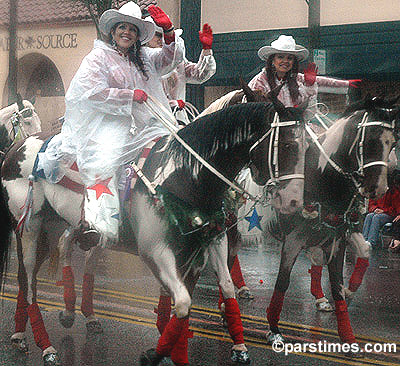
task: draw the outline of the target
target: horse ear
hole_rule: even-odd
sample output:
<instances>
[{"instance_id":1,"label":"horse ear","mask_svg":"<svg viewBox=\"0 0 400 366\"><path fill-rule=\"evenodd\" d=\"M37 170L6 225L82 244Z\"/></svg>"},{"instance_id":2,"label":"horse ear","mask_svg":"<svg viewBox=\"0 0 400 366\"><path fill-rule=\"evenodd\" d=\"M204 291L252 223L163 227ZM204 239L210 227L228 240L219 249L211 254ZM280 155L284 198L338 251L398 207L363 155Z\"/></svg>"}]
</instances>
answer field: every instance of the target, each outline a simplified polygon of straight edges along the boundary
<instances>
[{"instance_id":1,"label":"horse ear","mask_svg":"<svg viewBox=\"0 0 400 366\"><path fill-rule=\"evenodd\" d=\"M239 78L240 85L246 97L248 103L249 102L255 102L256 100L256 96L255 92L251 89L241 76Z\"/></svg>"},{"instance_id":2,"label":"horse ear","mask_svg":"<svg viewBox=\"0 0 400 366\"><path fill-rule=\"evenodd\" d=\"M285 110L287 110L286 109L283 103L278 100L278 96L280 91L284 84L283 83L278 86L272 89L271 90L267 95L273 104L277 112L281 112Z\"/></svg>"},{"instance_id":3,"label":"horse ear","mask_svg":"<svg viewBox=\"0 0 400 366\"><path fill-rule=\"evenodd\" d=\"M17 95L17 102L18 108L19 110L23 110L24 108L23 101L21 96L18 92Z\"/></svg>"}]
</instances>

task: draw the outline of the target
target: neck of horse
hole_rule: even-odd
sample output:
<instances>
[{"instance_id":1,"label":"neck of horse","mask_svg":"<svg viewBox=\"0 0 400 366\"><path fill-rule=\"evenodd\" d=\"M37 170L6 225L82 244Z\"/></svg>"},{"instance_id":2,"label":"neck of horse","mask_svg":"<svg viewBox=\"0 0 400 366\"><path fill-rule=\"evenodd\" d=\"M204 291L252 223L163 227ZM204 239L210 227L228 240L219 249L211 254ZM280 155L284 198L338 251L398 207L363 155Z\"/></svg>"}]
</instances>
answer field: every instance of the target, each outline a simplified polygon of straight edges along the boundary
<instances>
[{"instance_id":1,"label":"neck of horse","mask_svg":"<svg viewBox=\"0 0 400 366\"><path fill-rule=\"evenodd\" d=\"M356 191L353 183L341 173L334 169L314 143L311 143L306 155L305 174L305 202L309 203L314 202L318 202L338 212L346 210L353 196ZM358 146L355 146L349 156L349 152L356 136L357 132L356 125L347 119L340 119L323 135L320 138L321 145L330 158L342 169L346 172L352 172L358 169L357 161L355 152Z\"/></svg>"},{"instance_id":2,"label":"neck of horse","mask_svg":"<svg viewBox=\"0 0 400 366\"><path fill-rule=\"evenodd\" d=\"M180 131L181 136L195 151L199 152L208 163L232 182L249 161L249 148L271 127L266 121L267 109L271 107L261 103L257 105L241 104L225 109L197 120ZM163 186L169 191L188 203L205 210L215 210L221 208L224 195L229 186L207 168L196 161L187 152L183 152L178 158L175 151L173 160L183 159L182 167L178 167L164 182ZM182 147L175 144L175 148L182 152ZM271 123L273 117L271 112Z\"/></svg>"}]
</instances>

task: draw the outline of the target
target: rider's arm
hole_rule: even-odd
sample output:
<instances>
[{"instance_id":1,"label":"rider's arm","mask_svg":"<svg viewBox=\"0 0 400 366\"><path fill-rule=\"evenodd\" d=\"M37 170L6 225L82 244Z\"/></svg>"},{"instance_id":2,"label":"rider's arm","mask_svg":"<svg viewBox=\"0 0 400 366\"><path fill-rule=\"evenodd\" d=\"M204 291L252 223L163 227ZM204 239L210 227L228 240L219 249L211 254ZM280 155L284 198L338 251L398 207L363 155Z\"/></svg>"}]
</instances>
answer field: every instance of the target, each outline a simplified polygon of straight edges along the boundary
<instances>
[{"instance_id":1,"label":"rider's arm","mask_svg":"<svg viewBox=\"0 0 400 366\"><path fill-rule=\"evenodd\" d=\"M185 60L184 64L185 66L185 74L187 83L198 84L204 83L208 80L215 74L216 70L216 64L215 59L212 53L212 50L202 50L198 63L195 63ZM205 55L206 51L210 54Z\"/></svg>"}]
</instances>

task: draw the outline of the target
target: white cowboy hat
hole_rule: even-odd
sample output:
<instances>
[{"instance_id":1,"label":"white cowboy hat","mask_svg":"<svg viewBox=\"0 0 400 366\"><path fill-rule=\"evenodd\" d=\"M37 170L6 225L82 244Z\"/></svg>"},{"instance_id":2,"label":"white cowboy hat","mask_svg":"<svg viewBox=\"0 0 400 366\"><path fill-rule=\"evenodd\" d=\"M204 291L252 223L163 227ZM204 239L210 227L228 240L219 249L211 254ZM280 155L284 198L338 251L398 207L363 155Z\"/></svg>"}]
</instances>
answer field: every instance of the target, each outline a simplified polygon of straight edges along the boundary
<instances>
[{"instance_id":1,"label":"white cowboy hat","mask_svg":"<svg viewBox=\"0 0 400 366\"><path fill-rule=\"evenodd\" d=\"M101 32L106 35L110 34L112 27L116 24L121 22L125 22L133 24L138 28L139 32L139 39L142 45L148 42L153 38L155 31L155 26L154 22L151 22L141 19L142 15L140 8L136 3L130 1L122 6L119 10L111 9L104 12L101 16L99 22L99 27Z\"/></svg>"},{"instance_id":2,"label":"white cowboy hat","mask_svg":"<svg viewBox=\"0 0 400 366\"><path fill-rule=\"evenodd\" d=\"M163 34L163 29L155 24L153 18L150 16L147 17L143 20L154 23L155 27L155 33L159 33Z\"/></svg>"},{"instance_id":3,"label":"white cowboy hat","mask_svg":"<svg viewBox=\"0 0 400 366\"><path fill-rule=\"evenodd\" d=\"M258 55L261 59L266 61L270 55L280 53L291 54L295 56L299 60L297 61L302 61L308 58L309 52L307 49L302 46L296 44L294 39L292 36L280 35L278 39L272 42L270 46L265 46L261 47L258 51Z\"/></svg>"}]
</instances>

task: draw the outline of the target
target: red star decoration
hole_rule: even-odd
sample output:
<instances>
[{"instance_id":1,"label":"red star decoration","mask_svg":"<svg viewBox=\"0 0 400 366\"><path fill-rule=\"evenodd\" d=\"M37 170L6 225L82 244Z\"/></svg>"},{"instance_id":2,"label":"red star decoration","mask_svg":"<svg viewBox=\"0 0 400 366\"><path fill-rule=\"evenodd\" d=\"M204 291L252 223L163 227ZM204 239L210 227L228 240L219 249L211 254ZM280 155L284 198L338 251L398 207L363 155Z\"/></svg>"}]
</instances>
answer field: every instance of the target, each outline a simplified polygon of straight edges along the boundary
<instances>
[{"instance_id":1,"label":"red star decoration","mask_svg":"<svg viewBox=\"0 0 400 366\"><path fill-rule=\"evenodd\" d=\"M99 181L99 182L94 185L87 188L87 189L91 189L96 191L96 199L100 199L99 198L103 193L105 194L109 194L113 196L115 196L113 194L108 187L108 185L111 179L111 177L107 179Z\"/></svg>"}]
</instances>

